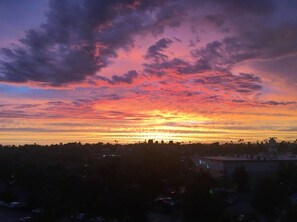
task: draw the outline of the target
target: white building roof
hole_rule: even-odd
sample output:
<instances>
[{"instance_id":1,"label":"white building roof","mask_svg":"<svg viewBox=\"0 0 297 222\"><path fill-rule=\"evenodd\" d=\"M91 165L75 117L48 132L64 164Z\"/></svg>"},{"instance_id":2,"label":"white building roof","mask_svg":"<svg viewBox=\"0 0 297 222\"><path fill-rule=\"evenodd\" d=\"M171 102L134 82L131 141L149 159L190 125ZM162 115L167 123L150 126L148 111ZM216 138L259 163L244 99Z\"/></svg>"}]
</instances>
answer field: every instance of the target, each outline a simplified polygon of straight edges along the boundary
<instances>
[{"instance_id":1,"label":"white building roof","mask_svg":"<svg viewBox=\"0 0 297 222\"><path fill-rule=\"evenodd\" d=\"M217 161L257 161L297 161L297 159L296 155L277 155L276 158L274 157L262 155L242 155L238 156L217 156L201 157L200 159L212 160Z\"/></svg>"}]
</instances>

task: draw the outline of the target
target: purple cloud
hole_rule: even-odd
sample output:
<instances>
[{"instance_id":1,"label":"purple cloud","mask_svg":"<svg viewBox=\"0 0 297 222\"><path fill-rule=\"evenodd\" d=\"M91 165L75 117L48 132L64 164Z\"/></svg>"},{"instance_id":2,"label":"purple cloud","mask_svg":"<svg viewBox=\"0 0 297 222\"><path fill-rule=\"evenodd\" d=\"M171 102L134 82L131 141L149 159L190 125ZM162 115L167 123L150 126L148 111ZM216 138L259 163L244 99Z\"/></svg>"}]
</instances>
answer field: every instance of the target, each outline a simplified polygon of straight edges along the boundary
<instances>
[{"instance_id":1,"label":"purple cloud","mask_svg":"<svg viewBox=\"0 0 297 222\"><path fill-rule=\"evenodd\" d=\"M109 79L105 77L101 76L97 76L97 79L105 81L113 85L122 83L131 84L139 75L135 70L131 70L121 76L117 75L114 75Z\"/></svg>"},{"instance_id":2,"label":"purple cloud","mask_svg":"<svg viewBox=\"0 0 297 222\"><path fill-rule=\"evenodd\" d=\"M46 22L37 29L28 30L25 36L20 40L21 44L10 48L4 48L0 51L5 58L0 64L0 81L20 83L31 81L53 86L59 86L82 81L88 77L93 76L99 71L110 64L110 60L116 57L118 48L129 49L133 44L133 34L143 32L162 32L163 26L171 26L178 25L178 22L173 22L174 14L174 5L169 3L168 7L161 8L154 16L144 11L151 10L159 4L154 1L128 1L124 0L108 1L98 1L94 0L86 1L51 0L48 9ZM115 81L125 81L125 79L118 79L115 76Z\"/></svg>"}]
</instances>

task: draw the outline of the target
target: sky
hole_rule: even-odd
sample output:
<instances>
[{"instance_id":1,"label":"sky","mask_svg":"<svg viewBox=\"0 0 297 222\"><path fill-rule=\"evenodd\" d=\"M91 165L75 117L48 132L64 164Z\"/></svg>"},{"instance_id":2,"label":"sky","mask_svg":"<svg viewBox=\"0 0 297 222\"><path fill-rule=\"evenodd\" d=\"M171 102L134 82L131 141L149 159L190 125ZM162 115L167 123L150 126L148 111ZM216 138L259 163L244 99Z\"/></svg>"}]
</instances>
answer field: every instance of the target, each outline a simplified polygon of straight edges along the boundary
<instances>
[{"instance_id":1,"label":"sky","mask_svg":"<svg viewBox=\"0 0 297 222\"><path fill-rule=\"evenodd\" d=\"M0 144L45 144L75 142L89 143L106 142L133 143L150 139L179 141L184 143L205 142L236 142L240 139L253 142L262 141L270 137L277 137L279 141L296 141L297 135L297 1L291 0L100 0L0 0Z\"/></svg>"}]
</instances>

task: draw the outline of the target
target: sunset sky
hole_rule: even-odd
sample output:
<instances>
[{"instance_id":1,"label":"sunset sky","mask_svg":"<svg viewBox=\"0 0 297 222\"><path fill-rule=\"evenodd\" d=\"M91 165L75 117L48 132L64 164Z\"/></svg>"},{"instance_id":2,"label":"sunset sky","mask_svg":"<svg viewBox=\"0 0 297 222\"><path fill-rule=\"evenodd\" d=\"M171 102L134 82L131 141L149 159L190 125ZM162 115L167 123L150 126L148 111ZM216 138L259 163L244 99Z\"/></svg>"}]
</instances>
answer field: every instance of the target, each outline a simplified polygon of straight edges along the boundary
<instances>
[{"instance_id":1,"label":"sunset sky","mask_svg":"<svg viewBox=\"0 0 297 222\"><path fill-rule=\"evenodd\" d=\"M45 144L80 141L84 143L108 142L131 143L149 139L199 142L222 142L243 140L253 142L274 136L281 140L293 141L297 139L297 0L100 0L0 0L0 144L19 144L34 143Z\"/></svg>"}]
</instances>

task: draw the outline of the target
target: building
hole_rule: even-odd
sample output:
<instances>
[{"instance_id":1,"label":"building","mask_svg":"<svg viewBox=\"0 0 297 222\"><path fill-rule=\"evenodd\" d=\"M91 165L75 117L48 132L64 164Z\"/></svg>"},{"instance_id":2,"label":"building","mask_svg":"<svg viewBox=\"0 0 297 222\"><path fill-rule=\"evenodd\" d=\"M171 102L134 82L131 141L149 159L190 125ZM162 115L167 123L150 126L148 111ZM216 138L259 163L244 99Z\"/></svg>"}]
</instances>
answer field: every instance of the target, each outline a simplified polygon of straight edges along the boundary
<instances>
[{"instance_id":1,"label":"building","mask_svg":"<svg viewBox=\"0 0 297 222\"><path fill-rule=\"evenodd\" d=\"M243 155L221 156L214 156L206 157L194 158L195 163L198 168L202 168L208 170L214 177L218 177L231 178L233 173L236 168L243 166L251 179L257 179L265 177L276 177L279 170L281 164L286 164L293 163L297 164L297 159L296 155L290 154L279 154L277 151L277 144L274 138L270 138L270 139L267 145L268 151L267 153L255 155Z\"/></svg>"}]
</instances>

